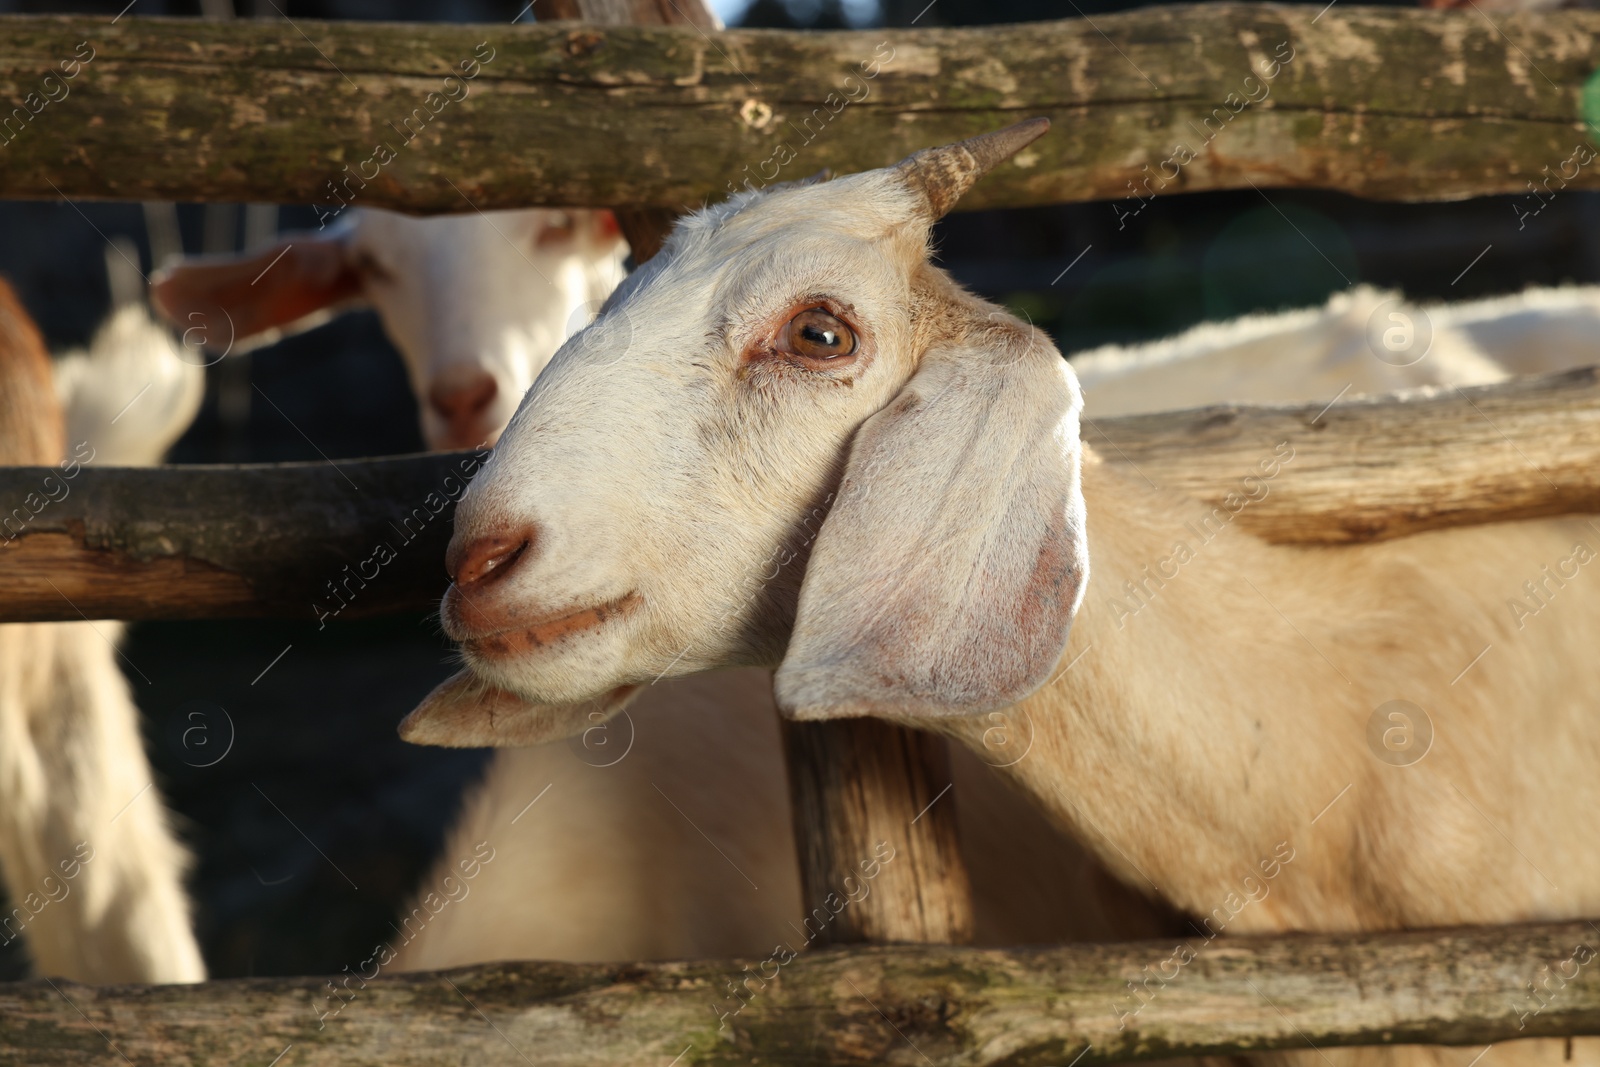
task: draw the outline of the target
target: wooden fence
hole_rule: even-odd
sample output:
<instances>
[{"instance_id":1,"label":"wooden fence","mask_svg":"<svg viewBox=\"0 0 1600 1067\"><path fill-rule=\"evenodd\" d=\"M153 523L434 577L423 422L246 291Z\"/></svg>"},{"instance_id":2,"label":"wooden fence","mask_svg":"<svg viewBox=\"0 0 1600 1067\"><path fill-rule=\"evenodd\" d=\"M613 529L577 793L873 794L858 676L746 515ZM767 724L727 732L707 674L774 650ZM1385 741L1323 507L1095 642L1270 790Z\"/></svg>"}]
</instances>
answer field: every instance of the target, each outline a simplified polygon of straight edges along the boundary
<instances>
[{"instance_id":1,"label":"wooden fence","mask_svg":"<svg viewBox=\"0 0 1600 1067\"><path fill-rule=\"evenodd\" d=\"M1086 20L960 30L811 33L556 25L477 26L296 23L305 36L280 21L6 17L0 47L0 101L21 101L86 42L93 53L62 98L2 129L0 189L6 196L354 203L435 212L541 205L677 207L724 195L731 185L886 164L915 151L1041 114L1054 119L1053 133L979 185L961 206L983 208L1233 188L1302 186L1394 199L1447 199L1541 188L1600 188L1594 165L1561 166L1585 140L1583 88L1600 63L1600 12L1479 15L1382 8L1216 4L1145 9ZM1178 144L1195 154L1190 164L1169 163Z\"/></svg>"},{"instance_id":2,"label":"wooden fence","mask_svg":"<svg viewBox=\"0 0 1600 1067\"><path fill-rule=\"evenodd\" d=\"M1578 923L1380 935L1194 939L1189 967L1136 1001L1128 987L1174 954L1174 942L989 950L939 946L878 946L803 951L768 984L753 979L746 1007L722 1027L716 1010L728 1011L726 985L758 960L626 965L516 963L344 982L335 990L319 978L232 979L191 986L97 988L45 982L0 986L0 1058L34 1067L276 1063L418 1067L462 1063L499 1067L666 1067L670 1065L897 1065L901 1067L1057 1067L1202 1054L1425 1042L1469 1046L1523 1037L1600 1033L1600 981L1589 967L1546 995L1542 1012L1528 991L1529 978L1570 958L1576 943L1594 944L1594 927Z\"/></svg>"},{"instance_id":3,"label":"wooden fence","mask_svg":"<svg viewBox=\"0 0 1600 1067\"><path fill-rule=\"evenodd\" d=\"M1586 147L1585 88L1600 59L1600 13L1497 17L1387 9L1200 5L1022 27L828 34L712 32L635 0L631 18L696 26L448 26L0 17L0 99L24 105L0 116L0 195L356 203L428 212L539 205L618 206L638 250L671 211L749 183L888 163L914 150L1043 113L1056 131L983 182L963 207L1017 205L1230 188L1303 186L1408 200L1598 187ZM989 951L922 945L811 949L784 966L725 1027L711 1006L747 961L613 965L509 964L431 975L218 981L199 986L90 988L43 980L0 987L0 1060L33 1063L711 1063L1066 1064L1256 1050L1416 1042L1473 1044L1531 1036L1600 1033L1600 984L1584 970L1531 1009L1527 985L1597 932L1583 923L1430 933L1196 941L1191 968L1126 1010L1130 983L1173 952L1169 943ZM268 467L0 472L0 621L315 614L343 589L351 616L427 607L443 588L442 555L464 455ZM1329 408L1223 409L1087 423L1084 434L1102 458L1207 500L1222 500L1261 454L1288 440L1297 459L1239 522L1272 541L1345 543L1467 523L1600 509L1600 376L1584 372L1409 401L1343 401ZM886 725L814 724L788 739L808 884L832 885L828 841L876 816L840 805L839 760L901 746L898 759L854 762L886 806L912 800L939 753ZM908 869L960 881L946 805L923 821ZM959 940L962 901L941 921L863 922L856 939ZM539 0L557 13L598 11L608 0ZM363 567L382 543L395 553L374 575ZM893 909L896 887L875 891L870 908Z\"/></svg>"}]
</instances>

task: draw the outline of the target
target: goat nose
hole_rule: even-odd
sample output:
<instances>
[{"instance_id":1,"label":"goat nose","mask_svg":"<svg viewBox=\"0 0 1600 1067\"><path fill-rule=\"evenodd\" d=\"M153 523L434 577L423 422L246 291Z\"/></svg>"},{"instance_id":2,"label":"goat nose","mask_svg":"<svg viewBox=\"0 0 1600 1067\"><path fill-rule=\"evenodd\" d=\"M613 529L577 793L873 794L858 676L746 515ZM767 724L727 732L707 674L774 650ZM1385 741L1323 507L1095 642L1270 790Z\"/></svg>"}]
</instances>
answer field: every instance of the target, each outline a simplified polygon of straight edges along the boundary
<instances>
[{"instance_id":1,"label":"goat nose","mask_svg":"<svg viewBox=\"0 0 1600 1067\"><path fill-rule=\"evenodd\" d=\"M535 538L536 531L532 526L524 530L483 536L465 542L453 538L447 552L446 567L453 581L462 588L480 588L505 577L527 556Z\"/></svg>"},{"instance_id":2,"label":"goat nose","mask_svg":"<svg viewBox=\"0 0 1600 1067\"><path fill-rule=\"evenodd\" d=\"M434 382L429 389L428 403L445 421L454 424L472 424L479 418L496 398L498 393L498 382L490 373L479 371L467 377Z\"/></svg>"}]
</instances>

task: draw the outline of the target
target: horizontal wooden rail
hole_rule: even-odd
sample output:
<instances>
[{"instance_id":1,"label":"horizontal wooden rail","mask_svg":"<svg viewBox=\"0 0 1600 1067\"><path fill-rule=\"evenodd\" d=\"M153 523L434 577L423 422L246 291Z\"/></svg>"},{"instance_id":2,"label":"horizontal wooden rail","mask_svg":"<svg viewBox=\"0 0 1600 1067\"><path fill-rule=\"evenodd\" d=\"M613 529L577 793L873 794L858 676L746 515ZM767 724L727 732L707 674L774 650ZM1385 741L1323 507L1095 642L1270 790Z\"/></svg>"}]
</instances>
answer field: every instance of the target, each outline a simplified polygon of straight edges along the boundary
<instances>
[{"instance_id":1,"label":"horizontal wooden rail","mask_svg":"<svg viewBox=\"0 0 1600 1067\"><path fill-rule=\"evenodd\" d=\"M1130 467L1163 487L1182 490L1211 503L1230 504L1240 526L1272 542L1337 544L1388 539L1453 526L1600 511L1600 368L1584 368L1555 375L1520 378L1492 386L1443 389L1405 399L1374 397L1295 407L1225 406L1088 422L1083 439L1106 460ZM1263 477L1262 464L1276 461L1279 473Z\"/></svg>"},{"instance_id":2,"label":"horizontal wooden rail","mask_svg":"<svg viewBox=\"0 0 1600 1067\"><path fill-rule=\"evenodd\" d=\"M129 619L276 616L323 620L430 608L446 588L443 559L455 500L477 461L466 452L325 464L135 469L79 468L70 480L58 468L0 468L0 622L108 617ZM1600 370L1590 369L1405 399L1382 398L1283 408L1232 406L1086 422L1083 439L1103 460L1236 513L1239 525L1268 540L1285 543L1346 543L1391 538L1443 527L1600 510ZM1277 473L1263 478L1262 464L1275 462Z\"/></svg>"},{"instance_id":3,"label":"horizontal wooden rail","mask_svg":"<svg viewBox=\"0 0 1600 1067\"><path fill-rule=\"evenodd\" d=\"M1376 198L1449 199L1488 194L1600 187L1581 112L1582 87L1600 63L1600 12L1480 15L1377 7L1217 4L1150 8L1080 20L982 28L814 33L547 25L481 26L139 18L0 16L0 196L311 202L438 212L536 205L691 205L751 182L884 165L913 151L1039 114L1055 119L1054 132L979 185L963 206L977 208L1251 187L1321 187Z\"/></svg>"},{"instance_id":4,"label":"horizontal wooden rail","mask_svg":"<svg viewBox=\"0 0 1600 1067\"><path fill-rule=\"evenodd\" d=\"M272 616L321 620L427 609L436 604L448 583L443 564L454 504L477 460L468 452L411 457L255 466L133 468L45 468L0 468L0 621L100 618L144 619Z\"/></svg>"},{"instance_id":5,"label":"horizontal wooden rail","mask_svg":"<svg viewBox=\"0 0 1600 1067\"><path fill-rule=\"evenodd\" d=\"M89 988L61 981L0 985L0 1060L45 1065L355 1064L422 1065L465 1063L519 1067L631 1067L654 1064L892 1065L925 1067L1094 1063L1263 1050L1386 1044L1476 1045L1515 1038L1600 1033L1600 983L1591 964L1600 941L1593 923L1581 923L1357 936L1195 939L1181 955L1173 942L994 950L908 945L802 951L791 959L612 965L512 963L417 975L322 978L240 978L192 986Z\"/></svg>"}]
</instances>

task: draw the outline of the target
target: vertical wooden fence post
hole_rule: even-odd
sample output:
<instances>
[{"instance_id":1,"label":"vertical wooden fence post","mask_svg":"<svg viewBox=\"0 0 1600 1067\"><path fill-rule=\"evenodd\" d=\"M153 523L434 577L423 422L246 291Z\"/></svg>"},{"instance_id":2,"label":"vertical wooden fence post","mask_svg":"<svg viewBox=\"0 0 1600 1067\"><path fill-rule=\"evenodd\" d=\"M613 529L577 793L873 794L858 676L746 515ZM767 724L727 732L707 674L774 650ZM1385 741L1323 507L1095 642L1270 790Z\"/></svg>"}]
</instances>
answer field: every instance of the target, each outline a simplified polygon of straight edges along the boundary
<instances>
[{"instance_id":1,"label":"vertical wooden fence post","mask_svg":"<svg viewBox=\"0 0 1600 1067\"><path fill-rule=\"evenodd\" d=\"M835 943L887 941L958 943L971 941L973 926L970 885L959 849L946 740L933 734L914 732L873 719L822 723L785 723L784 739L806 909L824 909L831 919L819 925L816 941ZM709 31L722 28L704 0L536 0L533 11L538 20L578 19L594 25L692 25ZM641 264L658 252L676 216L666 209L618 210L618 221L633 250L635 262Z\"/></svg>"},{"instance_id":2,"label":"vertical wooden fence post","mask_svg":"<svg viewBox=\"0 0 1600 1067\"><path fill-rule=\"evenodd\" d=\"M809 918L822 908L831 915L845 898L853 901L822 927L817 941L840 943L888 941L962 943L972 939L973 923L970 884L959 849L947 741L935 734L912 731L871 718L817 723L784 723L784 738L802 876L803 900Z\"/></svg>"}]
</instances>

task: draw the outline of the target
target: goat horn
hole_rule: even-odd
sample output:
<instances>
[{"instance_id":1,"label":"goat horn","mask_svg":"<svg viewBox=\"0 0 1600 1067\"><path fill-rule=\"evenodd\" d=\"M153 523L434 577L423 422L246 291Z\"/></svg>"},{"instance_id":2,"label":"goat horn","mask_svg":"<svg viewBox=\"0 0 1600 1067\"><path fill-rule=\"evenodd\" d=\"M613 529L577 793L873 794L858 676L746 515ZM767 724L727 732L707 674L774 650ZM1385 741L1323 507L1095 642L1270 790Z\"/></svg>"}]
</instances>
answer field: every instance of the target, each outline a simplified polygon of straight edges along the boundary
<instances>
[{"instance_id":1,"label":"goat horn","mask_svg":"<svg viewBox=\"0 0 1600 1067\"><path fill-rule=\"evenodd\" d=\"M972 186L990 170L1044 134L1050 127L1050 119L1039 117L953 144L916 152L897 166L907 183L927 197L930 219L942 218Z\"/></svg>"}]
</instances>

